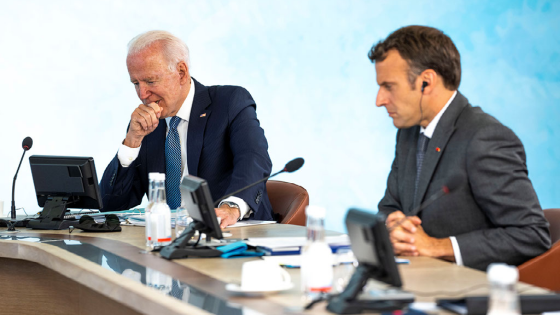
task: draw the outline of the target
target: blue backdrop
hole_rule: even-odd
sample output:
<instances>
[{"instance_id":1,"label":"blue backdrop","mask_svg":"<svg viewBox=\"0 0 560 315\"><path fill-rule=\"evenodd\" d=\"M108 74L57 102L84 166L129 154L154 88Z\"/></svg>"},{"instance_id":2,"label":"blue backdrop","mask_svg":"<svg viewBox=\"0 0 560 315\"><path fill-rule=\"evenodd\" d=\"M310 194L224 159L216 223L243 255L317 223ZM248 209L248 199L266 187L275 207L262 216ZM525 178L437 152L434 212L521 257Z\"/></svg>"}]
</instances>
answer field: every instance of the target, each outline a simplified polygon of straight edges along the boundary
<instances>
[{"instance_id":1,"label":"blue backdrop","mask_svg":"<svg viewBox=\"0 0 560 315\"><path fill-rule=\"evenodd\" d=\"M257 102L257 112L270 144L269 151L276 171L293 157L302 156L307 162L298 173L282 175L277 179L298 183L308 189L313 204L326 206L328 213L327 228L342 231L345 212L351 205L374 210L383 194L394 151L396 130L384 109L375 108L376 84L374 67L366 57L371 46L402 25L419 24L440 28L454 40L462 56L463 75L460 90L473 104L478 105L515 131L525 145L530 175L543 207L559 207L560 149L560 1L554 1L328 1L40 1L0 1L0 90L3 104L0 126L0 200L9 208L11 183L21 152L21 139L31 135L36 142L30 154L94 156L99 177L122 141L131 112L139 103L125 67L126 45L134 35L153 29L165 29L184 39L191 49L191 73L203 84L232 84L247 87ZM31 213L39 210L35 198L28 160L22 166L16 191L17 203Z\"/></svg>"}]
</instances>

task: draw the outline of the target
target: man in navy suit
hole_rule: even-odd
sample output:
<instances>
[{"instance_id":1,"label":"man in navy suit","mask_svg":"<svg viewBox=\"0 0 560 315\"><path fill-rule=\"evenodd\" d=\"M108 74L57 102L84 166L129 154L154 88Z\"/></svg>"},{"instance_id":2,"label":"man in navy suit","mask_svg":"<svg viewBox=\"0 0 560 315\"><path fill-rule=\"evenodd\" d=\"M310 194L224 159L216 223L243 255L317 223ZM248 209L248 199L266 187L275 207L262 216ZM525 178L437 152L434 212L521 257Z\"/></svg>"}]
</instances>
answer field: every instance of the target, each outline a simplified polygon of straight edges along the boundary
<instances>
[{"instance_id":1,"label":"man in navy suit","mask_svg":"<svg viewBox=\"0 0 560 315\"><path fill-rule=\"evenodd\" d=\"M268 144L256 116L256 105L248 91L241 87L231 86L204 86L189 75L188 47L178 38L165 31L151 31L135 37L129 44L127 66L130 78L142 103L133 111L126 136L117 154L105 170L101 183L104 211L124 210L137 206L148 191L148 172L166 173L166 186L168 203L173 210L180 205L179 183L184 176L188 174L206 179L214 199L235 191L270 174L272 164L267 151ZM263 220L272 220L272 209L267 195L265 183L261 183L221 202L215 210L223 228L243 218L253 218ZM174 199L177 193L179 200Z\"/></svg>"}]
</instances>

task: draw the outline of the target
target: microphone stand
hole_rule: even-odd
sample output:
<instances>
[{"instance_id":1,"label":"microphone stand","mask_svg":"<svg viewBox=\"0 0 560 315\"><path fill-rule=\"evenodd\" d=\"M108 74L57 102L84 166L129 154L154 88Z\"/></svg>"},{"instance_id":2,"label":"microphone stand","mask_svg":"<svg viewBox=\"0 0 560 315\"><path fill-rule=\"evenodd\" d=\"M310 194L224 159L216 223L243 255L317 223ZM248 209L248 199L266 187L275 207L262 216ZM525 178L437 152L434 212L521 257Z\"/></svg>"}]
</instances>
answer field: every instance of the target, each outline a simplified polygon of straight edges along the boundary
<instances>
[{"instance_id":1,"label":"microphone stand","mask_svg":"<svg viewBox=\"0 0 560 315\"><path fill-rule=\"evenodd\" d=\"M240 189L222 197L217 200L214 204L214 206L216 206L223 200L249 188L262 182L281 173L286 172L287 169L285 167L284 169L266 177L258 181L244 187Z\"/></svg>"},{"instance_id":2,"label":"microphone stand","mask_svg":"<svg viewBox=\"0 0 560 315\"><path fill-rule=\"evenodd\" d=\"M13 179L12 192L11 214L11 220L15 221L16 219L15 195L15 185L17 177L24 157L27 151L25 148L21 158L15 175ZM6 230L11 232L16 231L15 226L15 222L10 221L6 220L6 222L10 222L11 223L6 225L8 225L8 229L9 230Z\"/></svg>"}]
</instances>

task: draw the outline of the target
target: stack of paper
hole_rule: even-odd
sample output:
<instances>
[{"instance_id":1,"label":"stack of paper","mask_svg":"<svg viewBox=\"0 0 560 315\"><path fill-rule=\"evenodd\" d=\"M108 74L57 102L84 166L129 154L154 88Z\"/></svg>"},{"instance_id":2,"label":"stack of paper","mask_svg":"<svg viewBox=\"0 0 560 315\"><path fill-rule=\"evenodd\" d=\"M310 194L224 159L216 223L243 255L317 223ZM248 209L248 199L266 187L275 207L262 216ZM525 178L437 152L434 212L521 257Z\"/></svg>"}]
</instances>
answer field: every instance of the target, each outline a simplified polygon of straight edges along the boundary
<instances>
[{"instance_id":1,"label":"stack of paper","mask_svg":"<svg viewBox=\"0 0 560 315\"><path fill-rule=\"evenodd\" d=\"M265 238L250 238L245 242L249 245L257 247L258 250L263 251L267 255L295 255L300 254L301 247L305 245L307 241L306 237L269 237ZM328 236L324 239L329 245L334 253L341 248L350 248L350 241L347 235L343 234L338 236Z\"/></svg>"}]
</instances>

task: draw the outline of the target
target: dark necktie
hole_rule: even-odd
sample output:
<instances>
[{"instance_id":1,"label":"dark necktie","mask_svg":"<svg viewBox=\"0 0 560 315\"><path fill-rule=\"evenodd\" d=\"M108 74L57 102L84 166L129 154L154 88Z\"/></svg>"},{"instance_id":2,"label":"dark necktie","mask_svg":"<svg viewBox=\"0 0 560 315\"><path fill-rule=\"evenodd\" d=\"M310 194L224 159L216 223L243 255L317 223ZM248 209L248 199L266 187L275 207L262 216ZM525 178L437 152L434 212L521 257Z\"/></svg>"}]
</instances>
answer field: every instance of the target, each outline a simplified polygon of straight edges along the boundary
<instances>
[{"instance_id":1,"label":"dark necktie","mask_svg":"<svg viewBox=\"0 0 560 315\"><path fill-rule=\"evenodd\" d=\"M422 167L423 162L425 153L427 149L430 138L429 138L423 134L425 133L420 133L417 144L416 159L416 166L417 168L416 173L414 197L414 198L416 202L416 195Z\"/></svg>"},{"instance_id":2,"label":"dark necktie","mask_svg":"<svg viewBox=\"0 0 560 315\"><path fill-rule=\"evenodd\" d=\"M171 209L178 209L181 205L181 196L179 187L182 176L181 168L182 164L181 153L181 147L179 135L177 127L181 120L179 117L176 116L171 118L169 125L168 135L167 136L165 146L166 168L166 191L167 203Z\"/></svg>"}]
</instances>

